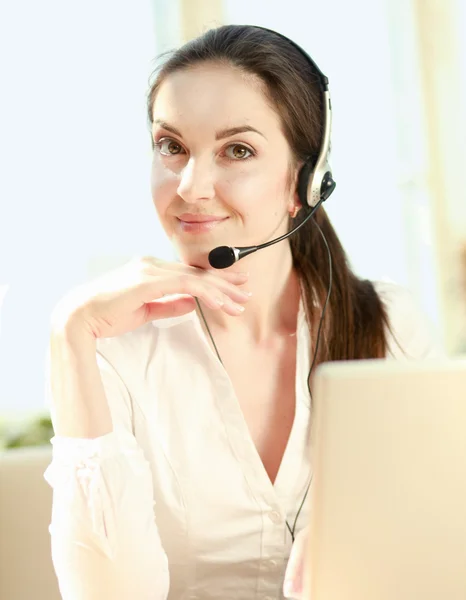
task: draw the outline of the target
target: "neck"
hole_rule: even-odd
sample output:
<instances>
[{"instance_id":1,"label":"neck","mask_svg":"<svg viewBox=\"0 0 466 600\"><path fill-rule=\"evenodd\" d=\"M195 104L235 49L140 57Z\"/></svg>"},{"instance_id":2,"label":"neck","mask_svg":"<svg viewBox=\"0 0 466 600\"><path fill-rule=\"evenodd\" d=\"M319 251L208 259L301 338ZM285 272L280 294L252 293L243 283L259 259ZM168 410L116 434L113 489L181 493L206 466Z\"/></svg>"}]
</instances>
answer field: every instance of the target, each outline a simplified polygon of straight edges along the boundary
<instances>
[{"instance_id":1,"label":"neck","mask_svg":"<svg viewBox=\"0 0 466 600\"><path fill-rule=\"evenodd\" d=\"M244 313L237 317L232 317L220 311L213 311L202 305L202 309L210 327L220 328L244 333L251 336L254 341L262 341L277 333L282 334L291 334L296 331L297 317L301 292L298 275L293 268L291 250L288 243L284 243L261 250L246 257L234 265L231 269L249 272L249 280L243 287L252 293L251 299L246 303Z\"/></svg>"}]
</instances>

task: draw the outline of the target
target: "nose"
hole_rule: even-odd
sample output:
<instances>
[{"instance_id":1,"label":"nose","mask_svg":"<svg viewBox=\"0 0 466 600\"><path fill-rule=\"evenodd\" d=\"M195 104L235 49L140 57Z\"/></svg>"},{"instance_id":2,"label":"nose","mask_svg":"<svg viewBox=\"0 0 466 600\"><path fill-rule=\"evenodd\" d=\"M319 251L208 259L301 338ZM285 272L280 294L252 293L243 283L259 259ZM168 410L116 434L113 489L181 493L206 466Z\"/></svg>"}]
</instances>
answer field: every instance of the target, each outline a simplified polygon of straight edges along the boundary
<instances>
[{"instance_id":1,"label":"nose","mask_svg":"<svg viewBox=\"0 0 466 600\"><path fill-rule=\"evenodd\" d=\"M181 172L181 179L177 191L178 195L187 203L192 203L213 198L215 191L212 168L208 160L195 159L191 157Z\"/></svg>"}]
</instances>

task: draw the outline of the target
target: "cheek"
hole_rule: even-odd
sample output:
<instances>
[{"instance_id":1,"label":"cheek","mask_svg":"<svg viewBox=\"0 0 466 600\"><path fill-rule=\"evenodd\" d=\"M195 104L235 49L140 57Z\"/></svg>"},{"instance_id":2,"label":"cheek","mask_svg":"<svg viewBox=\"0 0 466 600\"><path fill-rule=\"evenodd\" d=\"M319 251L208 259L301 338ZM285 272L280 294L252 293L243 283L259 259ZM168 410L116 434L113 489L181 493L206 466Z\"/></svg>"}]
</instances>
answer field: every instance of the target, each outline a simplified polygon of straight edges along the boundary
<instances>
[{"instance_id":1,"label":"cheek","mask_svg":"<svg viewBox=\"0 0 466 600\"><path fill-rule=\"evenodd\" d=\"M244 218L255 215L267 209L264 213L271 217L281 215L286 204L286 198L288 179L288 172L282 173L265 168L250 171L247 167L227 176L223 182L219 191L221 196L227 201L231 208L241 214Z\"/></svg>"},{"instance_id":2,"label":"cheek","mask_svg":"<svg viewBox=\"0 0 466 600\"><path fill-rule=\"evenodd\" d=\"M158 161L153 161L151 169L151 194L154 205L160 217L163 218L170 203L176 196L176 191L179 184L179 177L171 171L167 169Z\"/></svg>"}]
</instances>

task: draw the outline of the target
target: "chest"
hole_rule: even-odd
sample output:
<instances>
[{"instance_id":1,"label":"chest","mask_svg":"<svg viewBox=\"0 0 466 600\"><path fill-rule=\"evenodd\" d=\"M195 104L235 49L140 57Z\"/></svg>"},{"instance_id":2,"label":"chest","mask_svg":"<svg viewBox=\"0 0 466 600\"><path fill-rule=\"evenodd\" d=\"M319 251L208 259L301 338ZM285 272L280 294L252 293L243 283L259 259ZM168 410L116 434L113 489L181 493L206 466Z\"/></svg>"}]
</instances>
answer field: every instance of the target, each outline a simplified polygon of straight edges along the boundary
<instances>
[{"instance_id":1,"label":"chest","mask_svg":"<svg viewBox=\"0 0 466 600\"><path fill-rule=\"evenodd\" d=\"M296 345L296 336L287 336L286 338L262 347L243 347L240 354L237 350L238 345L227 344L225 340L220 340L217 345L222 361L231 383L246 426L271 482L274 483L289 439L295 415Z\"/></svg>"},{"instance_id":2,"label":"chest","mask_svg":"<svg viewBox=\"0 0 466 600\"><path fill-rule=\"evenodd\" d=\"M129 386L131 397L135 399L134 423L136 439L149 463L152 475L155 516L163 545L169 557L172 597L184 597L195 590L206 600L206 589L211 590L212 598L254 598L261 586L277 589L283 584L285 560L292 545L284 521L277 521L279 514L286 517L292 527L297 517L296 532L307 523L309 516L307 504L300 508L310 477L309 434L309 415L303 397L303 380L309 366L306 357L307 339L301 337L297 357L296 336L291 336L281 345L262 349L250 348L237 340L215 338L225 370L218 363L215 352L197 330L186 328L182 336L173 328L161 329L150 364L141 360L139 381L145 381L145 388ZM226 564L237 565L222 580L218 574ZM266 570L262 568L262 559L278 561ZM296 401L295 386L296 365L300 373ZM294 418L293 434L283 459ZM259 549L262 556L251 565L251 556L256 557ZM261 596L274 596L268 588Z\"/></svg>"}]
</instances>

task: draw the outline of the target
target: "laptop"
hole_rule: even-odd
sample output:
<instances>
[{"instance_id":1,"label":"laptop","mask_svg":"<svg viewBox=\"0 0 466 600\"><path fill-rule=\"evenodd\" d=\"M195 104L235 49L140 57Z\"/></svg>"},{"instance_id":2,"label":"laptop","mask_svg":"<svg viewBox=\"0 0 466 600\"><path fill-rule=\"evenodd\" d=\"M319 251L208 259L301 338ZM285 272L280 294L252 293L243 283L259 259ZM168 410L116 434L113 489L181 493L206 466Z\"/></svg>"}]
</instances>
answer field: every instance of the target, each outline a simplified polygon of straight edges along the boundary
<instances>
[{"instance_id":1,"label":"laptop","mask_svg":"<svg viewBox=\"0 0 466 600\"><path fill-rule=\"evenodd\" d=\"M314 477L310 498L311 516L308 555L304 577L305 599L318 600L466 600L466 360L407 362L369 360L322 365L316 375L316 385L313 397L314 423L311 437Z\"/></svg>"}]
</instances>

